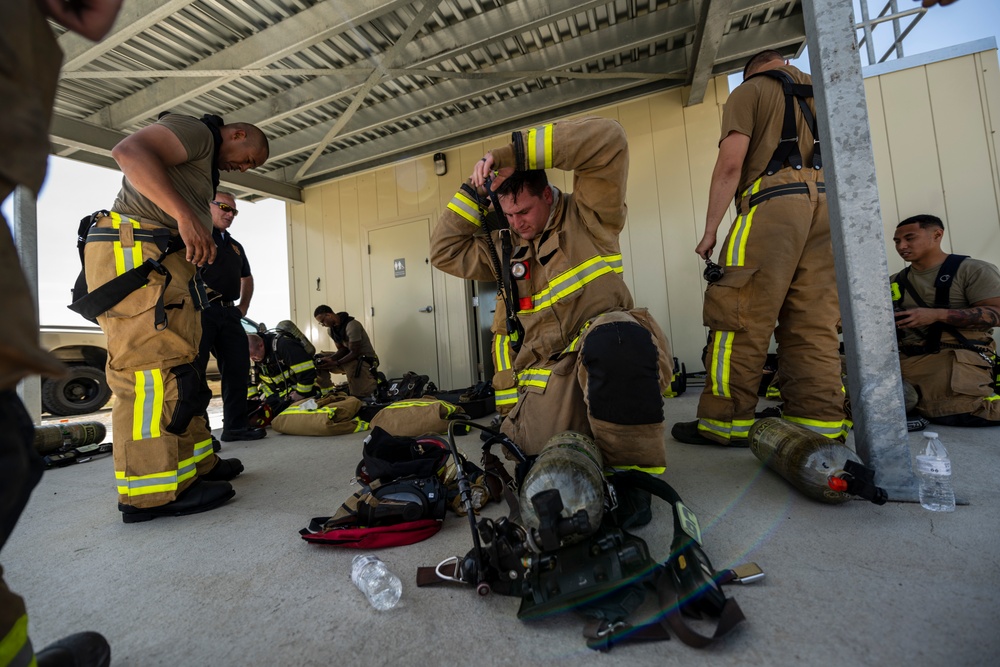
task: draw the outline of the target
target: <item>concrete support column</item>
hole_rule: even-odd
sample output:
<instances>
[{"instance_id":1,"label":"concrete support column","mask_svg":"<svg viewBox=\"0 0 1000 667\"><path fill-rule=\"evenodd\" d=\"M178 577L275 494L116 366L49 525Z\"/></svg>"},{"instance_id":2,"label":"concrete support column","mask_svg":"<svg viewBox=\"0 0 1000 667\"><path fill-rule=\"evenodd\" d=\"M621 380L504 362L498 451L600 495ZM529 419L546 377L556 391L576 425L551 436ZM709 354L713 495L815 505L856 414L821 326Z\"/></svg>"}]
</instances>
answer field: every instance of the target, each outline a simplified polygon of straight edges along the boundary
<instances>
[{"instance_id":1,"label":"concrete support column","mask_svg":"<svg viewBox=\"0 0 1000 667\"><path fill-rule=\"evenodd\" d=\"M887 490L891 500L916 501L918 484L912 471L894 323L888 284L888 269L864 87L861 72L852 3L841 0L804 0L803 6L826 183L854 422L855 446L860 457L876 470L876 482Z\"/></svg>"},{"instance_id":2,"label":"concrete support column","mask_svg":"<svg viewBox=\"0 0 1000 667\"><path fill-rule=\"evenodd\" d=\"M38 312L37 211L35 195L31 190L23 186L17 186L13 196L13 233L21 264L32 292L32 298L36 312ZM38 376L32 376L20 381L17 391L35 425L41 422L41 402L40 387L41 381Z\"/></svg>"}]
</instances>

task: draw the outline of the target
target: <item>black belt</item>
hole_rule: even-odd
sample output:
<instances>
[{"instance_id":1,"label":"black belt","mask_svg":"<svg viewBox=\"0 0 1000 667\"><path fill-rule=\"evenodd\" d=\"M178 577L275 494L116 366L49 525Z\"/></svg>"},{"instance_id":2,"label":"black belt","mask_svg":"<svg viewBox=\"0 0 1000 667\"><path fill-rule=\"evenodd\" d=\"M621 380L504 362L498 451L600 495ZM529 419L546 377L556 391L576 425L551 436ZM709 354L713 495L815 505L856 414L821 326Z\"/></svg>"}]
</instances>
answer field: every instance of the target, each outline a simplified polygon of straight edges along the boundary
<instances>
[{"instance_id":1,"label":"black belt","mask_svg":"<svg viewBox=\"0 0 1000 667\"><path fill-rule=\"evenodd\" d=\"M225 300L220 297L214 297L209 299L208 305L212 307L231 307L235 306L235 302L231 300Z\"/></svg>"},{"instance_id":2,"label":"black belt","mask_svg":"<svg viewBox=\"0 0 1000 667\"><path fill-rule=\"evenodd\" d=\"M749 208L752 208L771 198L780 196L796 194L809 194L808 182L796 182L769 187L750 196L749 201ZM821 182L816 182L816 189L818 194L825 194L825 183Z\"/></svg>"}]
</instances>

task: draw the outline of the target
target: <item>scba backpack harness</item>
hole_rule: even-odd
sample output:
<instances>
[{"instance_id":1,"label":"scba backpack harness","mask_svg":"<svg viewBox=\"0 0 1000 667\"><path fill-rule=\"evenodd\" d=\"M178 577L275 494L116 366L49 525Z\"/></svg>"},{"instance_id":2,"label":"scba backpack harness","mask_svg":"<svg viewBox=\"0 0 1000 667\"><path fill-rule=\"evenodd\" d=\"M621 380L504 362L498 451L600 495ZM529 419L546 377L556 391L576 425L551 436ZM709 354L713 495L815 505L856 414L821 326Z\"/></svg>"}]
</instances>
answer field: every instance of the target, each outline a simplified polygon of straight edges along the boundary
<instances>
[{"instance_id":1,"label":"scba backpack harness","mask_svg":"<svg viewBox=\"0 0 1000 667\"><path fill-rule=\"evenodd\" d=\"M480 596L493 592L522 598L517 617L528 620L574 608L589 619L583 631L589 648L606 652L619 642L669 640L671 630L687 645L702 648L728 633L745 618L736 600L726 597L720 586L733 582L748 583L764 576L754 564L717 573L701 546L702 538L697 518L684 504L667 482L640 471L615 472L606 478L604 517L598 531L563 546L562 538L575 532L582 536L589 523L586 516L562 517L562 502L557 488L534 495L531 501L540 519L539 528L529 530L520 525L520 511L513 490L520 484L532 461L504 436L496 433L483 445L485 473L503 478L510 514L498 520L469 518L474 546L464 557L449 557L434 567L418 568L418 587L446 581L475 586ZM635 523L635 505L627 502L644 492L667 501L672 509L674 534L669 557L660 563L650 556L645 541L625 530ZM493 444L500 443L518 463L515 479L497 470L498 459L488 450ZM644 621L635 621L635 614L649 592L655 593L656 614ZM709 635L690 627L687 618L705 618L715 627ZM466 481L459 475L458 490L466 498ZM448 444L455 451L452 437Z\"/></svg>"},{"instance_id":2,"label":"scba backpack harness","mask_svg":"<svg viewBox=\"0 0 1000 667\"><path fill-rule=\"evenodd\" d=\"M376 427L364 442L363 457L356 470L356 480L362 487L343 503L334 516L313 518L307 527L299 531L303 539L311 543L365 549L407 545L427 539L440 530L447 508L455 509L457 493L455 464L443 438L432 435L409 438L394 437L382 429ZM462 459L463 474L482 477L483 471ZM479 484L484 498L487 493L486 486Z\"/></svg>"}]
</instances>

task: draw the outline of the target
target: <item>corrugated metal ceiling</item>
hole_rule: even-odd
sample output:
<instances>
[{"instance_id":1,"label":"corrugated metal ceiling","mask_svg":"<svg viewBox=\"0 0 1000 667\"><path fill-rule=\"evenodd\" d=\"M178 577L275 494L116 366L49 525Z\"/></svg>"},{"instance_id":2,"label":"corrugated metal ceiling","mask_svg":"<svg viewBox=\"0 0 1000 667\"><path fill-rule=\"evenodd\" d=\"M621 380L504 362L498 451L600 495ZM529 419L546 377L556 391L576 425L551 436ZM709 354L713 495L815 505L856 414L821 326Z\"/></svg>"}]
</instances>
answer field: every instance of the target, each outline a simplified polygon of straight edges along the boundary
<instances>
[{"instance_id":1,"label":"corrugated metal ceiling","mask_svg":"<svg viewBox=\"0 0 1000 667\"><path fill-rule=\"evenodd\" d=\"M227 185L246 195L298 200L303 186L443 149L552 118L683 85L691 85L691 103L699 102L711 75L738 71L750 55L770 47L792 56L801 52L805 40L800 0L428 0L422 3L397 0L128 0L110 36L96 45L68 32L58 38L66 56L52 131L55 154L113 167L109 149L122 137L149 123L163 110L199 115L209 113L260 125L271 141L271 158L266 165L246 174L226 176Z\"/></svg>"}]
</instances>

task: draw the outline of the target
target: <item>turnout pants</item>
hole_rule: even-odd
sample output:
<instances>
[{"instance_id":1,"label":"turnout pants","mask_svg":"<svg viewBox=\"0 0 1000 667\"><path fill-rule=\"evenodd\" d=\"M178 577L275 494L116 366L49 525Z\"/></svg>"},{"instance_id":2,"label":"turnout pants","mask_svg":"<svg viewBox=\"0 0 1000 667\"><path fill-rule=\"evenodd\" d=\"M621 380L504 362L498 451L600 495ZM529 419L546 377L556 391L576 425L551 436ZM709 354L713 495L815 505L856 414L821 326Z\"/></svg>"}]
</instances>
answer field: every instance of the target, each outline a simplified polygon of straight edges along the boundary
<instances>
[{"instance_id":1,"label":"turnout pants","mask_svg":"<svg viewBox=\"0 0 1000 667\"><path fill-rule=\"evenodd\" d=\"M359 398L365 398L371 396L375 393L377 386L376 381L372 374L372 366L368 363L360 359L349 362L342 369L347 378L350 395Z\"/></svg>"},{"instance_id":2,"label":"turnout pants","mask_svg":"<svg viewBox=\"0 0 1000 667\"><path fill-rule=\"evenodd\" d=\"M186 261L182 252L172 253L160 262L167 274L152 272L148 285L136 290L97 318L108 339L107 379L115 398L112 413L115 473L120 503L143 508L160 506L175 500L196 478L212 469L218 461L212 450L211 437L204 416L210 397L194 364L201 336L201 317L197 307L194 287L195 266ZM87 284L91 291L147 259L157 259L161 250L153 243L136 240L135 231L161 228L156 225L113 214L96 222L97 229L111 228L118 232L113 241L102 238L87 242L85 256ZM159 328L156 323L160 300L167 320Z\"/></svg>"},{"instance_id":3,"label":"turnout pants","mask_svg":"<svg viewBox=\"0 0 1000 667\"><path fill-rule=\"evenodd\" d=\"M651 315L644 308L630 311L605 313L591 320L554 363L518 372L518 400L502 426L502 431L528 454L538 454L553 435L569 429L592 437L601 450L605 466L639 466L661 470L665 465L663 396L672 378L672 360L667 340Z\"/></svg>"},{"instance_id":4,"label":"turnout pants","mask_svg":"<svg viewBox=\"0 0 1000 667\"><path fill-rule=\"evenodd\" d=\"M33 425L21 402L13 390L0 391L0 550L4 546L43 472L43 462L33 449ZM0 665L28 665L33 657L33 649L27 633L28 619L23 599L9 590L2 577L3 571L0 566Z\"/></svg>"},{"instance_id":5,"label":"turnout pants","mask_svg":"<svg viewBox=\"0 0 1000 667\"><path fill-rule=\"evenodd\" d=\"M784 169L772 176L763 176L740 197L739 214L722 246L720 262L725 272L722 279L706 288L703 323L711 330L705 362L707 377L697 412L699 433L720 443L748 437L758 399L757 393L772 332L777 342L784 418L831 438L846 437L837 323L840 315L825 194L819 192L821 171ZM750 196L781 185L805 188L804 192L774 196L751 207Z\"/></svg>"},{"instance_id":6,"label":"turnout pants","mask_svg":"<svg viewBox=\"0 0 1000 667\"><path fill-rule=\"evenodd\" d=\"M250 372L250 362L247 336L241 324L242 314L238 307L211 303L201 314L202 332L197 363L199 376L205 378L210 353L217 359L221 380L221 391L223 403L224 430L239 430L248 427L248 402L247 390Z\"/></svg>"},{"instance_id":7,"label":"turnout pants","mask_svg":"<svg viewBox=\"0 0 1000 667\"><path fill-rule=\"evenodd\" d=\"M977 420L968 420L963 424L961 419L950 422L936 422L939 418L953 416L969 416L1000 424L1000 397L994 391L992 385L992 364L972 350L944 348L933 354L906 356L901 354L900 363L903 379L913 385L919 393L917 409L922 415L937 423L949 423L953 425L979 425Z\"/></svg>"}]
</instances>

